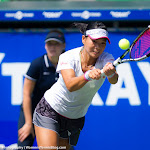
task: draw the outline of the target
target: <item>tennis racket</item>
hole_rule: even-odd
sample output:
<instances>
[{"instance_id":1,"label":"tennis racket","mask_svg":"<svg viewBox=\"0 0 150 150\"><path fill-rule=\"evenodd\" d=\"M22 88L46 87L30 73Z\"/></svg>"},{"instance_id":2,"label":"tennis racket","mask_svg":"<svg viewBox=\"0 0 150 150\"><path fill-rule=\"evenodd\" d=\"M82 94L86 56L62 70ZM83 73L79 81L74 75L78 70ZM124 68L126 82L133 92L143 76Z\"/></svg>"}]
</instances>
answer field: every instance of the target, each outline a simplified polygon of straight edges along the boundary
<instances>
[{"instance_id":1,"label":"tennis racket","mask_svg":"<svg viewBox=\"0 0 150 150\"><path fill-rule=\"evenodd\" d=\"M150 55L150 24L146 29L139 34L139 35L130 46L125 52L112 63L114 67L115 67L120 64L131 61L140 61L145 59L149 57ZM129 56L130 58L128 59L123 59L129 52ZM102 68L101 73L104 77L105 75L103 71L103 70Z\"/></svg>"}]
</instances>

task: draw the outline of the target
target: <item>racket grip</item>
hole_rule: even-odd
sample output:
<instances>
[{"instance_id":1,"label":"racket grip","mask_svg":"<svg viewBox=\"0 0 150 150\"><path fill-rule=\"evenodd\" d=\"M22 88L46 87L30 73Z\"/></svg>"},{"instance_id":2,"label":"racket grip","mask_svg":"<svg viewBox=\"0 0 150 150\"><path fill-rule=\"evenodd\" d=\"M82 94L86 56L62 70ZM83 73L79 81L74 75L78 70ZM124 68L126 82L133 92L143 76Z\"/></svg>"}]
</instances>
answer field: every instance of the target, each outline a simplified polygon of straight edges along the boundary
<instances>
[{"instance_id":1,"label":"racket grip","mask_svg":"<svg viewBox=\"0 0 150 150\"><path fill-rule=\"evenodd\" d=\"M114 67L115 67L120 64L121 60L120 57L117 59L112 63Z\"/></svg>"}]
</instances>

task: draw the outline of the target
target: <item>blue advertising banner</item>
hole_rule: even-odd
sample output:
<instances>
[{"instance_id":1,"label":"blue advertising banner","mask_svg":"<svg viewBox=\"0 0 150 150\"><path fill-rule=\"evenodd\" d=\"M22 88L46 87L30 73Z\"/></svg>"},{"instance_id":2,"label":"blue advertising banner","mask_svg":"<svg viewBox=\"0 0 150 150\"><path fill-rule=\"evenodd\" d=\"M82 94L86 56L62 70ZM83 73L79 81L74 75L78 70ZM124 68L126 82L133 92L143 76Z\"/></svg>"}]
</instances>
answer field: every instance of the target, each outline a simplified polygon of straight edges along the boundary
<instances>
[{"instance_id":1,"label":"blue advertising banner","mask_svg":"<svg viewBox=\"0 0 150 150\"><path fill-rule=\"evenodd\" d=\"M115 85L110 85L106 79L105 83L95 96L86 116L85 124L77 145L75 149L78 150L90 150L94 149L103 150L140 150L145 150L149 149L150 120L149 117L150 113L149 109L150 105L150 68L149 59L141 62L124 63L116 67L119 74L119 82ZM0 104L0 149L9 146L16 146L17 140L17 123L19 116L20 104L22 103L23 77L27 70L31 61L45 53L44 44L44 39L47 33L37 32L0 32L0 82L0 93L1 97ZM124 51L118 47L118 43L121 38L127 38L132 43L139 33L140 32L110 32L109 37L111 41L110 45L107 43L106 51L113 54L115 59L123 53ZM77 32L65 32L66 42L66 51L82 45L81 40L81 34Z\"/></svg>"},{"instance_id":2,"label":"blue advertising banner","mask_svg":"<svg viewBox=\"0 0 150 150\"><path fill-rule=\"evenodd\" d=\"M150 20L150 10L148 9L112 9L106 10L108 9L101 9L99 10L43 10L45 11L39 10L14 10L0 10L0 21L84 21L89 20L87 21L94 20L108 21L123 20L133 21L138 20L142 20L146 21Z\"/></svg>"}]
</instances>

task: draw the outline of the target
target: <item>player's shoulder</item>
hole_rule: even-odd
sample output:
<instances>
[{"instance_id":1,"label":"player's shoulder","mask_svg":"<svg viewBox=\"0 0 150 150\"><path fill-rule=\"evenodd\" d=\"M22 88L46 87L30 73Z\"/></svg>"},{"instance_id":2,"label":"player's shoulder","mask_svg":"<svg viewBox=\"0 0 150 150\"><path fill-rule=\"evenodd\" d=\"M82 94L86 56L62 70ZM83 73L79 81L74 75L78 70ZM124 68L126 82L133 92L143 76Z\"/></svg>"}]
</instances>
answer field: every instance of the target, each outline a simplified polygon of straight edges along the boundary
<instances>
[{"instance_id":1,"label":"player's shoulder","mask_svg":"<svg viewBox=\"0 0 150 150\"><path fill-rule=\"evenodd\" d=\"M99 59L111 58L114 59L113 55L107 52L103 52L99 57Z\"/></svg>"}]
</instances>

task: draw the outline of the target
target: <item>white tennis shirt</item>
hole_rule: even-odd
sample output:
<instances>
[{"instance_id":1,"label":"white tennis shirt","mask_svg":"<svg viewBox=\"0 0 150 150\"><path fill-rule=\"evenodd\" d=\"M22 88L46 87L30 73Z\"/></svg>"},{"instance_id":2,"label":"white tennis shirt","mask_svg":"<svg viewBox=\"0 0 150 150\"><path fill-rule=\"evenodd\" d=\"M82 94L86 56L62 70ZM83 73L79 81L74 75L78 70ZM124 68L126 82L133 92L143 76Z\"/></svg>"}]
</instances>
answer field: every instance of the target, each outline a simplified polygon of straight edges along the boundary
<instances>
[{"instance_id":1,"label":"white tennis shirt","mask_svg":"<svg viewBox=\"0 0 150 150\"><path fill-rule=\"evenodd\" d=\"M86 83L81 89L71 92L67 89L61 74L61 70L66 69L72 69L74 70L77 77L82 75L84 74L81 67L80 52L82 48L83 47L79 47L74 49L73 49L66 52L60 55L58 65L56 70L59 74L59 78L57 82L48 90L45 92L44 96L46 100L51 106L54 110L63 116L64 116L71 119L75 119L83 117L87 112L89 106L90 106L92 99L96 93L102 85L105 79L106 78L102 78L98 80L93 80ZM99 57L95 65L95 69L96 68L102 69L107 62L113 62L114 59L112 55L108 53L104 52L99 56Z\"/></svg>"}]
</instances>

